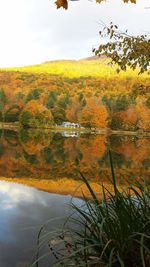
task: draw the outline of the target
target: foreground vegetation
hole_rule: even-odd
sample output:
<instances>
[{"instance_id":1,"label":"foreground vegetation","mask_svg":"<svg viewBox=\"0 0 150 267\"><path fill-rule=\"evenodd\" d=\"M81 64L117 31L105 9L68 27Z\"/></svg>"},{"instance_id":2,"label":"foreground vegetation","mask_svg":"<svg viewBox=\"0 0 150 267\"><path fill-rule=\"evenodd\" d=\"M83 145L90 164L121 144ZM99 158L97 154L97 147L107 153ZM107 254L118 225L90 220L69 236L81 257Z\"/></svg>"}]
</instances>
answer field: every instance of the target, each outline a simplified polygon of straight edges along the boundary
<instances>
[{"instance_id":1,"label":"foreground vegetation","mask_svg":"<svg viewBox=\"0 0 150 267\"><path fill-rule=\"evenodd\" d=\"M74 202L72 202L72 208L73 214L68 218L67 223L68 228L65 226L63 230L56 233L43 233L44 225L41 229L38 236L38 250L32 266L38 266L39 262L46 256L47 257L53 255L56 261L55 266L65 266L102 267L106 266L111 267L135 267L148 267L150 264L150 195L149 184L146 184L144 181L138 182L133 186L129 186L120 192L116 184L116 179L112 163L111 154L110 155L112 176L113 192L103 185L102 186L103 200L99 199L84 176L81 174L83 180L91 194L92 200L87 200L84 196L84 203L80 206ZM41 256L41 250L46 243L49 249L46 254Z\"/></svg>"},{"instance_id":2,"label":"foreground vegetation","mask_svg":"<svg viewBox=\"0 0 150 267\"><path fill-rule=\"evenodd\" d=\"M109 60L105 58L74 61L56 61L34 66L1 70L0 73L0 121L7 122L19 122L21 125L29 127L45 127L49 128L60 124L64 121L79 123L83 126L89 128L110 128L114 130L122 129L123 130L131 130L135 131L139 129L150 130L150 80L148 74L138 75L138 70L132 71L128 69L127 72L116 73L116 68L109 65Z\"/></svg>"}]
</instances>

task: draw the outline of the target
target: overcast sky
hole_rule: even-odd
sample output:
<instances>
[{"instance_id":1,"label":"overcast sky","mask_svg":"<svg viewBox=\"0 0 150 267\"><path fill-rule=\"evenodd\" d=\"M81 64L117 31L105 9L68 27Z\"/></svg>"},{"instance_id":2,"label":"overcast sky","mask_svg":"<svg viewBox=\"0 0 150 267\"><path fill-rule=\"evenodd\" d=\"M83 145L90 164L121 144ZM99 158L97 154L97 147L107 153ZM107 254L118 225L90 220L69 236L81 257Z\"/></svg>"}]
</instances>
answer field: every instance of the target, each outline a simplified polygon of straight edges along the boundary
<instances>
[{"instance_id":1,"label":"overcast sky","mask_svg":"<svg viewBox=\"0 0 150 267\"><path fill-rule=\"evenodd\" d=\"M150 0L137 0L137 5L131 4L125 4L121 3L121 0L107 0L106 3L100 4L96 4L95 1L81 0L78 2L70 2L68 11L61 9L57 10L54 4L55 0L0 0L0 67L21 66L34 64L56 59L77 59L86 57L91 55L92 47L96 46L100 41L98 33L101 27L100 23L102 21L107 24L111 21L120 26L121 30L129 29L130 32L137 34L150 32L150 9L144 8L150 6Z\"/></svg>"}]
</instances>

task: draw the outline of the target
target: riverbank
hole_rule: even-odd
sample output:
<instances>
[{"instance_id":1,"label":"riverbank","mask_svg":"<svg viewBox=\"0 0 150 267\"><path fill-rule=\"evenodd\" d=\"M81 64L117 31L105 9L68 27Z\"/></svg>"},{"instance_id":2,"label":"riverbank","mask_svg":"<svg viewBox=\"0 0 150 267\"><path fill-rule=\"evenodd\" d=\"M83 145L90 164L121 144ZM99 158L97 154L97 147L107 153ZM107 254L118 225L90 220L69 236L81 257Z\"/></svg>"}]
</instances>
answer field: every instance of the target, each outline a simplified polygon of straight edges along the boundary
<instances>
[{"instance_id":1,"label":"riverbank","mask_svg":"<svg viewBox=\"0 0 150 267\"><path fill-rule=\"evenodd\" d=\"M49 127L30 127L25 129L35 130L57 132L73 132L83 134L88 134L107 135L124 135L133 136L146 137L150 137L150 130L145 130L141 129L137 131L133 131L117 130L113 130L108 128L106 129L98 129L80 128L72 128L57 126L53 126ZM0 122L0 129L9 130L11 130L19 132L20 129L22 129L22 127L18 122L10 123L4 123Z\"/></svg>"}]
</instances>

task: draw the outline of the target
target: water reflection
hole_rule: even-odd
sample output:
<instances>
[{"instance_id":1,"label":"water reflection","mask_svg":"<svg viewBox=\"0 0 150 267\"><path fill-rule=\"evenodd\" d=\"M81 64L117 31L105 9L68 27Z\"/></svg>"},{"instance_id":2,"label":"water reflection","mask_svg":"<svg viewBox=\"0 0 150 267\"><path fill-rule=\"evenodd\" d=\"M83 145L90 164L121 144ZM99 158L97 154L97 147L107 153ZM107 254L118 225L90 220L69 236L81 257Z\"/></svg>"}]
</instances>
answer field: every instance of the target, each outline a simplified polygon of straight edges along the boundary
<instances>
[{"instance_id":1,"label":"water reflection","mask_svg":"<svg viewBox=\"0 0 150 267\"><path fill-rule=\"evenodd\" d=\"M37 234L40 227L45 222L50 219L55 219L49 223L50 229L56 228L61 226L63 222L69 213L69 203L71 199L69 196L63 196L52 194L45 193L29 187L7 182L1 181L0 184L0 212L1 216L0 225L0 267L22 267L29 266L29 263L33 254L33 249L36 243ZM58 220L55 218L62 218Z\"/></svg>"},{"instance_id":2,"label":"water reflection","mask_svg":"<svg viewBox=\"0 0 150 267\"><path fill-rule=\"evenodd\" d=\"M150 177L150 139L142 138L139 139L132 136L113 136L109 137L104 135L93 135L81 133L74 136L64 133L55 133L43 131L27 130L22 129L19 133L11 131L1 131L0 146L0 175L6 177L29 177L49 179L55 179L65 177L77 179L77 170L80 170L88 178L97 181L97 180L104 179L110 175L110 170L108 154L108 147L111 147L114 164L117 172L121 177L126 176L127 178L131 177ZM5 165L7 161L7 170Z\"/></svg>"},{"instance_id":3,"label":"water reflection","mask_svg":"<svg viewBox=\"0 0 150 267\"><path fill-rule=\"evenodd\" d=\"M108 148L110 147L112 151L112 155L116 172L121 179L124 177L131 180L139 177L150 178L150 139L139 139L135 137L115 136L108 137L104 135L97 135L84 134L69 136L64 133L56 133L22 129L20 132L8 131L0 130L0 177L17 177L21 179L23 177L28 178L33 177L38 179L42 178L47 179L57 179L63 177L78 179L76 170L80 170L88 178L95 181L99 181L103 179L110 178L110 170L108 154ZM27 267L33 253L33 248L36 242L37 234L39 228L42 223L49 219L59 217L66 217L69 212L69 208L64 204L70 202L70 196L67 197L41 192L35 189L2 181L0 183L0 212L1 216L0 225L0 266L5 267ZM51 222L50 227L58 227L63 223L63 219Z\"/></svg>"}]
</instances>

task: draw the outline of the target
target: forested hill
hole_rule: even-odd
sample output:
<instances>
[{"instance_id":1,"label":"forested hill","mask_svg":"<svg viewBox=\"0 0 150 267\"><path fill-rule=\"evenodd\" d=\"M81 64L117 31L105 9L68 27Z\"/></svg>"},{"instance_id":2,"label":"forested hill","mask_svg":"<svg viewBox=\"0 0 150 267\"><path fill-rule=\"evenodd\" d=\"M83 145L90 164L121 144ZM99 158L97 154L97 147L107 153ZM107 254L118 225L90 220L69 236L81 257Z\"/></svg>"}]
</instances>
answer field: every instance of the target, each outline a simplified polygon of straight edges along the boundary
<instances>
[{"instance_id":1,"label":"forested hill","mask_svg":"<svg viewBox=\"0 0 150 267\"><path fill-rule=\"evenodd\" d=\"M62 123L63 121L78 122L86 127L120 129L129 130L146 129L150 129L150 79L148 74L138 75L138 71L130 71L117 73L115 67L110 66L108 59L102 58L97 60L91 59L77 60L53 61L37 65L18 68L0 69L0 120L6 122L20 121L21 125L34 126L48 126Z\"/></svg>"}]
</instances>

